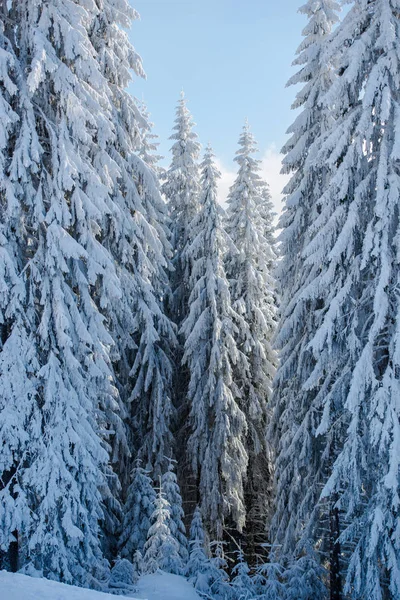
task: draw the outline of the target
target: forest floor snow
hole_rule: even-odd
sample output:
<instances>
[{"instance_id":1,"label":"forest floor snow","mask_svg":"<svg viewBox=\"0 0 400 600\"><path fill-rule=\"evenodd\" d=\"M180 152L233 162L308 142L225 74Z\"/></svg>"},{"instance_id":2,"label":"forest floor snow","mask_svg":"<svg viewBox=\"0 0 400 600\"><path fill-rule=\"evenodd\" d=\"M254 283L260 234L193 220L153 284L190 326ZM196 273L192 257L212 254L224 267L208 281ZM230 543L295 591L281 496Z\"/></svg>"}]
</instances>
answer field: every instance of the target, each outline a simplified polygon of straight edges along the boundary
<instances>
[{"instance_id":1,"label":"forest floor snow","mask_svg":"<svg viewBox=\"0 0 400 600\"><path fill-rule=\"evenodd\" d=\"M107 594L63 584L44 579L34 578L19 574L13 574L5 571L0 571L0 600L114 600L124 597ZM199 597L193 588L184 578L160 572L153 575L143 576L138 582L135 596L136 600L199 600Z\"/></svg>"}]
</instances>

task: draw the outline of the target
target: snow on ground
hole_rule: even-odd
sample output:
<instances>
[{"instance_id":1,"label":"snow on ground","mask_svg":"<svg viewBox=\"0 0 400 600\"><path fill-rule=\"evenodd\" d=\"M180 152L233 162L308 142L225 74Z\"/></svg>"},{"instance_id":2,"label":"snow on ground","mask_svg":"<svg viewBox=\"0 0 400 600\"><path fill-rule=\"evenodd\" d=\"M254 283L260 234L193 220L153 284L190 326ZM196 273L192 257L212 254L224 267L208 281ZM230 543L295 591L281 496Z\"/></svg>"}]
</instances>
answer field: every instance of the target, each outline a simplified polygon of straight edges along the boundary
<instances>
[{"instance_id":1,"label":"snow on ground","mask_svg":"<svg viewBox=\"0 0 400 600\"><path fill-rule=\"evenodd\" d=\"M63 584L43 579L33 578L19 574L12 574L5 571L0 571L0 600L115 600L122 597L93 591ZM184 578L164 573L158 573L142 577L137 586L138 590L135 596L137 600L200 600L193 588Z\"/></svg>"},{"instance_id":2,"label":"snow on ground","mask_svg":"<svg viewBox=\"0 0 400 600\"><path fill-rule=\"evenodd\" d=\"M137 585L137 591L135 594L136 598L146 600L199 600L199 597L191 584L181 577L161 572L154 575L143 576L139 581Z\"/></svg>"}]
</instances>

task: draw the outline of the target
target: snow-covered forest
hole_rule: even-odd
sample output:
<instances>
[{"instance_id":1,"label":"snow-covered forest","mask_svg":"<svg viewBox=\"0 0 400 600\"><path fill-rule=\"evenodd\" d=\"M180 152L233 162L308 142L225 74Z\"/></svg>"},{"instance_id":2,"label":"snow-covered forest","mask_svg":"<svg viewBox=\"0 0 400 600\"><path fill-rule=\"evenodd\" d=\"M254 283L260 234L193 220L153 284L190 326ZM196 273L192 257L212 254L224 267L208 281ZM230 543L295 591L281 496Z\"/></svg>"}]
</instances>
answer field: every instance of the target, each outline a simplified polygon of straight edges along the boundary
<instances>
[{"instance_id":1,"label":"snow-covered forest","mask_svg":"<svg viewBox=\"0 0 400 600\"><path fill-rule=\"evenodd\" d=\"M304 0L298 4L305 23L292 77L294 118L282 154L282 172L290 178L284 190L284 209L277 226L268 182L263 179L257 141L248 122L237 125L236 176L223 209L218 193L220 174L211 144L201 145L185 94L178 95L175 117L171 115L171 162L164 168L147 107L126 90L132 80L146 76L142 62L127 34L138 15L128 0L0 0L0 569L16 574L14 593L27 575L116 595L148 594L154 578L167 573L166 582L181 581L179 594L213 600L400 600L400 0L346 0L343 14L338 0ZM3 578L5 592L13 580L8 572Z\"/></svg>"}]
</instances>

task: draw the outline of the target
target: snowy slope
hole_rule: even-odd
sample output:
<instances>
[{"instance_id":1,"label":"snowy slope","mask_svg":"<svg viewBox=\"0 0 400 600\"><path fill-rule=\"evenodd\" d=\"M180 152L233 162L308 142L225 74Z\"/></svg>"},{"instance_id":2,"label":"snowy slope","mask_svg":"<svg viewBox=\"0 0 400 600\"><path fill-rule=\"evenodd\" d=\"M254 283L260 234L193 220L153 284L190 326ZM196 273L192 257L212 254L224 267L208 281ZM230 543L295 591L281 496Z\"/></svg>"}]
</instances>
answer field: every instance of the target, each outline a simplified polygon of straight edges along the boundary
<instances>
[{"instance_id":1,"label":"snowy slope","mask_svg":"<svg viewBox=\"0 0 400 600\"><path fill-rule=\"evenodd\" d=\"M190 583L183 578L178 576L160 572L154 575L148 575L141 578L137 586L138 591L135 595L137 599L144 600L199 600L200 598Z\"/></svg>"},{"instance_id":2,"label":"snowy slope","mask_svg":"<svg viewBox=\"0 0 400 600\"><path fill-rule=\"evenodd\" d=\"M9 573L5 571L0 571L0 600L116 600L117 596L93 591L63 584L43 579L31 578L24 575ZM199 600L199 597L189 583L181 577L163 573L142 577L138 584L138 591L135 598L142 600Z\"/></svg>"}]
</instances>

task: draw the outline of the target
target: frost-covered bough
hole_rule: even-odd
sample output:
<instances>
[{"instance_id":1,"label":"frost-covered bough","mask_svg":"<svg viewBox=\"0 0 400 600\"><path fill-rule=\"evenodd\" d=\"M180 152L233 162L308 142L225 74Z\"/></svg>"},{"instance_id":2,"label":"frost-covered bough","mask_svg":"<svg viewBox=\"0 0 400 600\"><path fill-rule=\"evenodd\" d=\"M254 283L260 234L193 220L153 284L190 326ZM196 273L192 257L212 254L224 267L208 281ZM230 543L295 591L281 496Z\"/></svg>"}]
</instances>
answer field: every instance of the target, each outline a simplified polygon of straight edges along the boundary
<instances>
[{"instance_id":1,"label":"frost-covered bough","mask_svg":"<svg viewBox=\"0 0 400 600\"><path fill-rule=\"evenodd\" d=\"M113 117L114 137L107 145L108 153L113 161L113 170L106 170L115 210L106 219L105 242L117 265L117 273L123 289L122 300L115 305L106 307L117 352L113 357L118 372L119 388L130 422L130 445L156 477L165 469L167 462L164 457L170 454L173 441L171 426L173 411L171 396L172 369L170 355L176 343L174 328L164 311L165 298L169 296L168 276L170 249L168 241L166 211L160 192L157 174L149 162L149 144L150 126L133 99L126 91L131 71L140 76L144 74L141 62L122 27L126 27L138 16L126 0L97 0L98 13L91 29L91 39L98 54L98 59L108 84L108 99ZM129 462L121 474L124 482L129 479ZM146 145L144 157L143 139Z\"/></svg>"},{"instance_id":2,"label":"frost-covered bough","mask_svg":"<svg viewBox=\"0 0 400 600\"><path fill-rule=\"evenodd\" d=\"M319 201L320 216L305 254L316 273L313 290L327 290L310 343L316 362L308 387L326 390L316 433L339 444L329 478L321 497L336 505L341 517L340 529L343 554L344 593L351 598L397 598L400 594L399 470L400 455L399 396L400 365L399 358L399 270L400 128L399 96L400 76L400 3L396 0L357 0L333 36L329 54L338 64L339 76L326 96L326 104L335 108L336 124L323 144L318 159L320 164L328 164L332 172L330 184ZM334 438L342 409L347 430L344 440Z\"/></svg>"},{"instance_id":3,"label":"frost-covered bough","mask_svg":"<svg viewBox=\"0 0 400 600\"><path fill-rule=\"evenodd\" d=\"M149 473L142 467L138 459L131 476L132 480L127 492L127 499L124 508L124 517L123 517L120 540L121 556L128 559L132 562L136 552L142 553L146 542L151 523L151 517L154 510L154 504L156 496Z\"/></svg>"},{"instance_id":4,"label":"frost-covered bough","mask_svg":"<svg viewBox=\"0 0 400 600\"><path fill-rule=\"evenodd\" d=\"M190 378L188 397L190 405L190 433L188 451L193 472L198 476L201 507L207 529L221 538L225 519L230 516L238 528L242 529L245 524L245 510L243 485L246 474L248 459L245 446L245 439L247 432L246 418L240 407L240 392L233 379L233 368L247 368L245 356L238 350L235 340L237 329L235 324L240 318L233 308L223 262L228 238L221 224L221 210L217 203L217 182L220 175L214 163L212 151L208 147L202 165L200 210L190 224L192 240L185 249L184 260L192 264L190 286L192 290L189 302L189 313L181 328L185 341L184 363L189 367Z\"/></svg>"},{"instance_id":5,"label":"frost-covered bough","mask_svg":"<svg viewBox=\"0 0 400 600\"><path fill-rule=\"evenodd\" d=\"M113 135L107 99L108 90L99 68L96 54L89 39L88 30L95 14L93 6L58 0L41 3L22 0L8 3L11 19L19 25L14 30L14 40L26 78L26 89L35 118L29 121L25 135L27 162L18 179L26 205L31 206L33 217L24 250L31 254L23 268L27 283L31 332L35 339L35 387L41 428L38 444L31 444L29 477L25 477L20 489L31 498L32 526L26 534L21 566L29 565L47 576L70 582L96 586L102 564L101 535L99 523L103 518L102 496L107 495L108 446L106 442L107 414L118 411L117 396L109 354L112 340L96 305L105 306L121 299L121 288L111 256L101 242L103 215L111 212L109 190L101 180L96 162L101 157L104 161L104 169L112 169L111 160L106 161L105 142ZM34 138L39 140L36 154L30 151L29 146Z\"/></svg>"},{"instance_id":6,"label":"frost-covered bough","mask_svg":"<svg viewBox=\"0 0 400 600\"><path fill-rule=\"evenodd\" d=\"M187 547L188 543L187 539L185 526L183 521L184 517L184 513L182 505L182 499L179 486L177 482L177 477L175 471L175 461L170 458L168 462L168 466L167 470L163 475L161 479L163 492L167 501L169 502L171 509L170 519L168 523L171 533L177 541L179 546L179 554L182 560L183 565L186 565L188 558L188 552Z\"/></svg>"},{"instance_id":7,"label":"frost-covered bough","mask_svg":"<svg viewBox=\"0 0 400 600\"><path fill-rule=\"evenodd\" d=\"M320 223L321 197L329 184L330 168L315 161L324 138L332 125L332 115L322 100L335 78L335 69L325 55L332 29L338 20L338 4L332 0L310 0L299 10L308 17L308 23L303 32L304 36L294 64L302 67L290 80L289 85L303 83L292 108L301 110L289 130L291 136L284 148L283 172L293 175L285 188L286 206L280 225L283 230L281 237L282 258L278 273L282 320L278 331L277 344L280 349L280 364L275 381L272 405L273 413L269 437L276 454L276 503L272 526L272 538L275 542L275 553L283 564L305 553L311 538L323 552L335 550L329 542L329 505L319 503L322 486L326 482L335 451L335 441L330 435L322 436L317 435L321 412L330 392L337 397L336 405L340 413L341 391L326 379L323 386L318 377L312 378L318 358L310 346L318 323L329 301L325 300L334 289L327 284L315 285L322 263L328 255L321 248L314 264L309 262L304 251ZM343 341L341 349L336 341L335 366L327 366L332 375L336 368L345 378L347 374L344 346L348 343ZM337 430L341 429L339 420Z\"/></svg>"},{"instance_id":8,"label":"frost-covered bough","mask_svg":"<svg viewBox=\"0 0 400 600\"><path fill-rule=\"evenodd\" d=\"M33 248L29 248L28 239L35 220L32 199L34 192L30 178L36 169L36 162L41 152L40 143L34 128L34 115L24 80L23 67L16 54L12 44L13 33L9 11L4 4L0 14L0 376L1 382L0 393L0 568L17 569L19 560L18 549L32 524L30 507L32 500L22 484L29 475L29 469L40 435L40 418L36 393L36 375L38 368L37 348L34 340L32 324L34 317L34 307L30 301L28 285L29 275L28 266Z\"/></svg>"},{"instance_id":9,"label":"frost-covered bough","mask_svg":"<svg viewBox=\"0 0 400 600\"><path fill-rule=\"evenodd\" d=\"M273 242L271 205L266 187L259 174L261 162L254 157L258 147L247 123L241 134L235 160L239 167L238 174L229 194L226 224L226 229L235 246L235 250L227 253L226 270L230 285L232 306L242 319L237 324L236 342L239 349L247 357L248 369L243 371L240 364L234 370L234 382L241 391L240 407L246 418L248 430L246 448L249 458L245 488L247 531L246 530L247 552L255 559L254 554L261 549L257 545L266 541L266 527L267 515L271 508L271 492L273 471L271 451L267 444L266 431L269 420L269 405L272 394L272 381L277 367L277 357L271 343L276 328L277 316L275 297L275 283L272 276L272 271L276 257Z\"/></svg>"}]
</instances>

